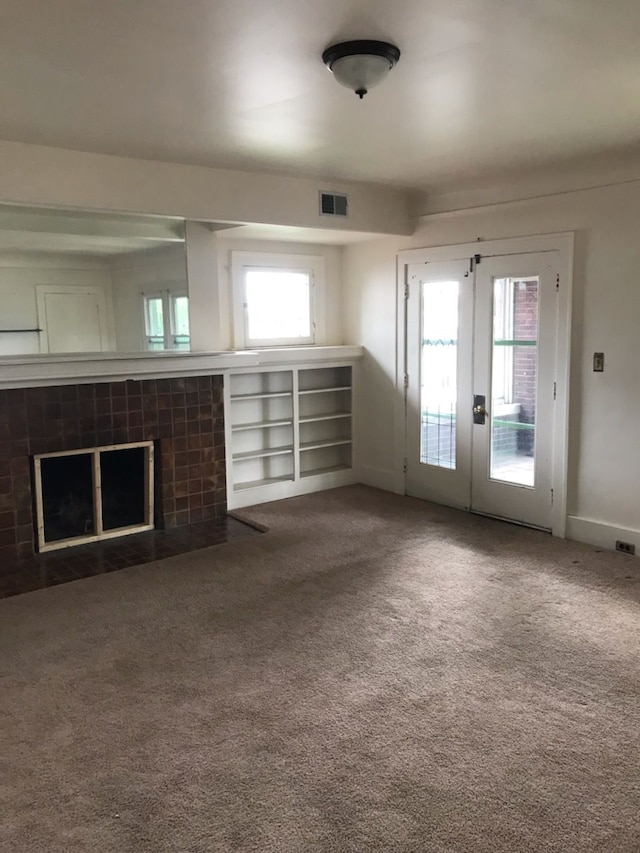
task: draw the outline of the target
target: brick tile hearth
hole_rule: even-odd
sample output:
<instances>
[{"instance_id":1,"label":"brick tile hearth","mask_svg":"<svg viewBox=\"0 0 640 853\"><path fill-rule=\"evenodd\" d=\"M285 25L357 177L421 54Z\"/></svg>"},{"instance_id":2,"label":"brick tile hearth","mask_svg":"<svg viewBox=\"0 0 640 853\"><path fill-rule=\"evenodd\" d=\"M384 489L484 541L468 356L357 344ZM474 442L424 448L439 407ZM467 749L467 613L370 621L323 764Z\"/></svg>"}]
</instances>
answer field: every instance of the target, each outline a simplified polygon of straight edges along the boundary
<instances>
[{"instance_id":1,"label":"brick tile hearth","mask_svg":"<svg viewBox=\"0 0 640 853\"><path fill-rule=\"evenodd\" d=\"M5 574L17 559L27 558L35 554L35 543L31 457L36 454L152 440L156 445L156 525L161 528L171 528L224 518L226 513L225 461L222 376L201 376L187 378L134 380L37 388L0 390L0 575Z\"/></svg>"},{"instance_id":2,"label":"brick tile hearth","mask_svg":"<svg viewBox=\"0 0 640 853\"><path fill-rule=\"evenodd\" d=\"M65 549L5 563L5 570L0 576L0 599L80 579L158 560L221 544L242 537L261 533L257 528L228 516L222 519L177 527L167 530L153 530L129 536ZM211 557L212 566L215 566L215 557Z\"/></svg>"}]
</instances>

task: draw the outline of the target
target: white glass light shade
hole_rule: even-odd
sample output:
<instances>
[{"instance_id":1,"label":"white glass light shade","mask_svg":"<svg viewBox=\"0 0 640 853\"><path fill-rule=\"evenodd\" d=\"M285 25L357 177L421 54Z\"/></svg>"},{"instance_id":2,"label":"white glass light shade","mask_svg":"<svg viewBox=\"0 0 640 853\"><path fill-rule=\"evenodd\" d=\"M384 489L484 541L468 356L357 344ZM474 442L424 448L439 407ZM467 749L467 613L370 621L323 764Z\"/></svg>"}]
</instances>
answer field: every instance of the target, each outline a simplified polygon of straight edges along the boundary
<instances>
[{"instance_id":1,"label":"white glass light shade","mask_svg":"<svg viewBox=\"0 0 640 853\"><path fill-rule=\"evenodd\" d=\"M334 61L330 67L338 83L358 93L363 95L380 82L387 76L392 67L388 59L382 56L359 54L345 57Z\"/></svg>"},{"instance_id":2,"label":"white glass light shade","mask_svg":"<svg viewBox=\"0 0 640 853\"><path fill-rule=\"evenodd\" d=\"M400 57L400 50L390 43L373 40L358 40L336 44L329 47L323 52L322 60L332 72L339 83L353 91L362 99L369 89L381 82L398 61Z\"/></svg>"}]
</instances>

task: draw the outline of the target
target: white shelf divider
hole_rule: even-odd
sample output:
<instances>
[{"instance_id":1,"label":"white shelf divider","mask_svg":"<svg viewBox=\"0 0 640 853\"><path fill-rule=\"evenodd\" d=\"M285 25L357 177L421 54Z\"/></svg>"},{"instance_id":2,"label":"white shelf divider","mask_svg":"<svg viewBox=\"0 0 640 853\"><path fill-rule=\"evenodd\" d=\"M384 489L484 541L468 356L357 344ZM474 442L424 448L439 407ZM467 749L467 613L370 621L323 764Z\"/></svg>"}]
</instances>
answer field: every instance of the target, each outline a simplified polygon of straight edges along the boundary
<instances>
[{"instance_id":1,"label":"white shelf divider","mask_svg":"<svg viewBox=\"0 0 640 853\"><path fill-rule=\"evenodd\" d=\"M238 401L253 400L265 399L283 397L289 397L292 395L292 391L284 391L280 392L270 392L254 394L249 394L229 395L232 402Z\"/></svg>"},{"instance_id":2,"label":"white shelf divider","mask_svg":"<svg viewBox=\"0 0 640 853\"><path fill-rule=\"evenodd\" d=\"M234 489L242 491L250 489L254 489L266 486L282 483L293 480L293 475L289 476L284 476L260 479L261 480L250 481L236 484Z\"/></svg>"},{"instance_id":3,"label":"white shelf divider","mask_svg":"<svg viewBox=\"0 0 640 853\"><path fill-rule=\"evenodd\" d=\"M285 455L288 453L292 453L294 448L293 445L289 445L275 448L259 449L234 453L232 457L232 461L238 461L256 458L264 458L270 456Z\"/></svg>"},{"instance_id":4,"label":"white shelf divider","mask_svg":"<svg viewBox=\"0 0 640 853\"><path fill-rule=\"evenodd\" d=\"M299 418L299 422L300 424L347 418L352 418L351 412L337 412L335 413L321 415L311 416Z\"/></svg>"},{"instance_id":5,"label":"white shelf divider","mask_svg":"<svg viewBox=\"0 0 640 853\"><path fill-rule=\"evenodd\" d=\"M300 479L300 413L299 390L299 373L294 369L292 379L292 387L294 392L293 401L293 406L294 428L293 433L294 449L294 479L297 483Z\"/></svg>"},{"instance_id":6,"label":"white shelf divider","mask_svg":"<svg viewBox=\"0 0 640 853\"><path fill-rule=\"evenodd\" d=\"M305 442L300 444L300 450L301 452L335 446L348 445L352 443L352 438L345 438L341 439L337 438L336 439L318 440L319 441Z\"/></svg>"},{"instance_id":7,"label":"white shelf divider","mask_svg":"<svg viewBox=\"0 0 640 853\"><path fill-rule=\"evenodd\" d=\"M331 387L326 387L314 389L302 390L298 391L300 395L305 395L325 393L334 392L340 392L351 391L351 386L335 386Z\"/></svg>"},{"instance_id":8,"label":"white shelf divider","mask_svg":"<svg viewBox=\"0 0 640 853\"><path fill-rule=\"evenodd\" d=\"M264 421L242 424L238 424L232 425L231 429L234 432L246 430L271 428L281 426L288 426L293 424L293 419L288 419L286 420Z\"/></svg>"},{"instance_id":9,"label":"white shelf divider","mask_svg":"<svg viewBox=\"0 0 640 853\"><path fill-rule=\"evenodd\" d=\"M305 478L318 476L350 470L351 466L344 464L338 464L340 465L329 466L302 472L300 477Z\"/></svg>"}]
</instances>

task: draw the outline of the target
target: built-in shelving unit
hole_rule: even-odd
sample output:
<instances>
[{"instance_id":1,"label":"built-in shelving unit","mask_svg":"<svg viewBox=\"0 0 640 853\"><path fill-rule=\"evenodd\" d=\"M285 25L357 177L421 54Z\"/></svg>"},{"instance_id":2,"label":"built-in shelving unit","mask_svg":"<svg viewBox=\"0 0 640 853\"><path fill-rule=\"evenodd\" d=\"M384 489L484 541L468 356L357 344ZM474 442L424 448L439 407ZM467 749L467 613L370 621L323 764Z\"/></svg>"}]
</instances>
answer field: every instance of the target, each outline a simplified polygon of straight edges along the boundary
<instances>
[{"instance_id":1,"label":"built-in shelving unit","mask_svg":"<svg viewBox=\"0 0 640 853\"><path fill-rule=\"evenodd\" d=\"M226 417L230 421L231 438L227 445L231 450L230 460L234 490L245 490L293 480L295 475L294 456L294 403L292 370L276 370L230 374L229 406Z\"/></svg>"},{"instance_id":2,"label":"built-in shelving unit","mask_svg":"<svg viewBox=\"0 0 640 853\"><path fill-rule=\"evenodd\" d=\"M285 370L263 369L232 372L227 377L226 397L228 506L232 508L327 488L352 482L352 438L353 364L291 367Z\"/></svg>"}]
</instances>

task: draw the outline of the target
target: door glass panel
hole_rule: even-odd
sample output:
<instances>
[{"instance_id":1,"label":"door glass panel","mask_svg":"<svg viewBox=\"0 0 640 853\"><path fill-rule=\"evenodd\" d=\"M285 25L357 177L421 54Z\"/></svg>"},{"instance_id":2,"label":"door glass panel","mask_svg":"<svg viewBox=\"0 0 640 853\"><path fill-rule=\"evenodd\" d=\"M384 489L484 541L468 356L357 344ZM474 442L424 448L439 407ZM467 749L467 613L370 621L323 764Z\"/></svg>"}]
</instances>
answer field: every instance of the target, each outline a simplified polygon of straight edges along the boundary
<instances>
[{"instance_id":1,"label":"door glass panel","mask_svg":"<svg viewBox=\"0 0 640 853\"><path fill-rule=\"evenodd\" d=\"M456 469L456 425L459 285L457 281L441 281L437 282L422 282L422 324L421 369L421 417L420 462L443 468Z\"/></svg>"},{"instance_id":2,"label":"door glass panel","mask_svg":"<svg viewBox=\"0 0 640 853\"><path fill-rule=\"evenodd\" d=\"M535 448L538 348L539 282L537 277L521 278L500 278L494 280L493 299L492 393L490 410L491 424L491 445L490 478L533 488L535 481Z\"/></svg>"}]
</instances>

